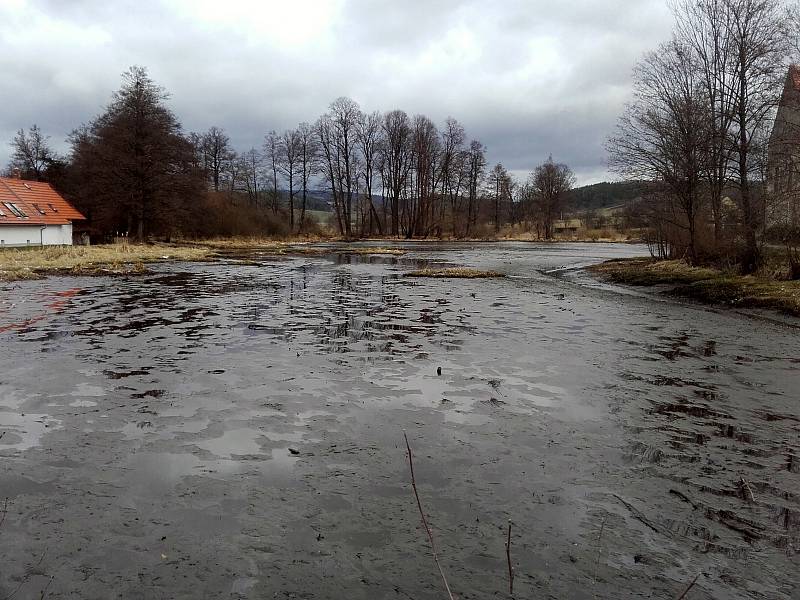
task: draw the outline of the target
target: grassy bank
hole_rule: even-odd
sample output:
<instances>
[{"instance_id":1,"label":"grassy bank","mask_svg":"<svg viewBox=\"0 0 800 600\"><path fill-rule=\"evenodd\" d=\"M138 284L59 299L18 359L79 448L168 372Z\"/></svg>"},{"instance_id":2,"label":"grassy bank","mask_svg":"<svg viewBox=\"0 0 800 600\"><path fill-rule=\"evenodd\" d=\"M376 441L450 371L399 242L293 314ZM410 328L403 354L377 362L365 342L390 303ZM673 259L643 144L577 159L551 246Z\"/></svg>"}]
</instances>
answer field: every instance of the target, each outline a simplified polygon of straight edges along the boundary
<instances>
[{"instance_id":1,"label":"grassy bank","mask_svg":"<svg viewBox=\"0 0 800 600\"><path fill-rule=\"evenodd\" d=\"M310 245L307 240L297 241L279 241L261 238L240 238L166 244L127 244L84 246L58 246L19 248L7 248L0 251L0 281L10 281L38 279L51 275L79 275L88 276L146 274L148 263L171 261L207 261L225 258L230 259L247 259L265 255L286 256L314 256L330 254L332 249ZM377 255L403 255L406 251L395 248L368 247L347 248L346 253Z\"/></svg>"},{"instance_id":2,"label":"grassy bank","mask_svg":"<svg viewBox=\"0 0 800 600\"><path fill-rule=\"evenodd\" d=\"M668 286L664 293L693 299L710 304L716 304L742 308L760 308L771 309L795 316L800 316L800 281L788 281L756 276L745 276L705 267L692 267L683 261L656 261L648 259L612 260L588 269L607 281L636 286Z\"/></svg>"},{"instance_id":3,"label":"grassy bank","mask_svg":"<svg viewBox=\"0 0 800 600\"><path fill-rule=\"evenodd\" d=\"M212 250L206 247L163 245L120 244L115 245L81 246L59 246L24 248L8 248L0 251L0 281L8 281L43 278L49 275L125 275L146 272L146 264L168 260L179 260L190 261L207 260L211 258Z\"/></svg>"}]
</instances>

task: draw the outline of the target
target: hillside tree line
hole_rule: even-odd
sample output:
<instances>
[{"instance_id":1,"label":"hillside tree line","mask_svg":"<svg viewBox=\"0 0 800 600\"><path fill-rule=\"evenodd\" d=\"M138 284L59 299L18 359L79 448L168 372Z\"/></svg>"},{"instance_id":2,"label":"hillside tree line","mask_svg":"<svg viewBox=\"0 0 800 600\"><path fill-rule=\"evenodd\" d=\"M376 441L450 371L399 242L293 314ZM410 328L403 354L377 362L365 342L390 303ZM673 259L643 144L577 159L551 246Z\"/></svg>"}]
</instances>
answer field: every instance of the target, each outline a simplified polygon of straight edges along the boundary
<instances>
[{"instance_id":1,"label":"hillside tree line","mask_svg":"<svg viewBox=\"0 0 800 600\"><path fill-rule=\"evenodd\" d=\"M313 214L321 208L329 210L335 233L349 239L372 236L415 237L478 237L496 234L509 224L536 232L549 238L574 180L571 169L550 159L534 169L527 182L517 183L503 165L487 166L487 148L478 140L470 139L461 123L449 117L441 127L424 115L410 115L403 111L365 112L351 98L337 98L320 118L282 132L267 132L260 147L237 152L226 131L216 125L201 133L185 133L177 117L167 106L168 93L153 81L144 67L131 67L103 113L71 133L68 157L57 156L38 126L19 131L12 141L12 168L19 168L26 178L49 181L86 214L91 232L100 239L122 234L145 240L151 237L233 235L291 235L312 233L320 228Z\"/></svg>"}]
</instances>

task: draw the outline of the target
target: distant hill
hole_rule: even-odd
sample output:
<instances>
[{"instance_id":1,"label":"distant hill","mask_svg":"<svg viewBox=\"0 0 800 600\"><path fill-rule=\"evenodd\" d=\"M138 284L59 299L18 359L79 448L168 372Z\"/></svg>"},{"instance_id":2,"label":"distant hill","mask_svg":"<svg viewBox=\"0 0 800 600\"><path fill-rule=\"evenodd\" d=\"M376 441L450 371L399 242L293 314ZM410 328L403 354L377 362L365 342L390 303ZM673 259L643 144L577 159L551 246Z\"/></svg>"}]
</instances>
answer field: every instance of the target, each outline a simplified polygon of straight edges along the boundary
<instances>
[{"instance_id":1,"label":"distant hill","mask_svg":"<svg viewBox=\"0 0 800 600\"><path fill-rule=\"evenodd\" d=\"M641 182L603 182L571 189L567 202L568 209L576 211L599 210L628 203L641 195Z\"/></svg>"},{"instance_id":2,"label":"distant hill","mask_svg":"<svg viewBox=\"0 0 800 600\"><path fill-rule=\"evenodd\" d=\"M580 212L588 210L601 210L627 204L641 195L640 182L604 182L575 188L568 195L565 210L569 211ZM307 210L326 212L332 212L333 206L331 190L323 189L308 190L307 203ZM381 195L373 195L373 201L376 208L380 208L384 200ZM298 207L300 200L300 192L296 192L295 199ZM288 197L288 192L282 189L281 193L284 197Z\"/></svg>"}]
</instances>

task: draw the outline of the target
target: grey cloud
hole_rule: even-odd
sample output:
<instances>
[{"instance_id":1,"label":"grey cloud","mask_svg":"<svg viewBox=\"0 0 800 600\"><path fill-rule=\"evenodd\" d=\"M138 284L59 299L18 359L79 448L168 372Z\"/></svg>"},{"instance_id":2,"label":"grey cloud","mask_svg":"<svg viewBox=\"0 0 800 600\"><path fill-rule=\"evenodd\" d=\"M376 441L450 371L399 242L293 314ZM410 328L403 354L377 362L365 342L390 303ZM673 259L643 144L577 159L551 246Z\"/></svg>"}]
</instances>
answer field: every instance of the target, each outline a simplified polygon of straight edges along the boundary
<instances>
[{"instance_id":1,"label":"grey cloud","mask_svg":"<svg viewBox=\"0 0 800 600\"><path fill-rule=\"evenodd\" d=\"M260 145L265 133L313 120L338 96L351 96L366 110L406 109L409 113L423 112L438 122L452 115L489 148L489 159L522 174L550 155L571 165L584 183L607 177L602 141L611 132L628 94L631 68L641 54L669 36L670 20L663 0L598 0L594 2L527 0L480 1L476 0L332 0L327 9L273 0L233 0L204 6L187 0L157 1L18 0L0 9L0 65L5 77L0 93L0 163L8 161L7 143L16 129L38 123L64 151L68 131L99 114L119 84L119 74L133 63L149 67L152 77L171 92L170 104L189 131L224 126L240 149Z\"/></svg>"}]
</instances>

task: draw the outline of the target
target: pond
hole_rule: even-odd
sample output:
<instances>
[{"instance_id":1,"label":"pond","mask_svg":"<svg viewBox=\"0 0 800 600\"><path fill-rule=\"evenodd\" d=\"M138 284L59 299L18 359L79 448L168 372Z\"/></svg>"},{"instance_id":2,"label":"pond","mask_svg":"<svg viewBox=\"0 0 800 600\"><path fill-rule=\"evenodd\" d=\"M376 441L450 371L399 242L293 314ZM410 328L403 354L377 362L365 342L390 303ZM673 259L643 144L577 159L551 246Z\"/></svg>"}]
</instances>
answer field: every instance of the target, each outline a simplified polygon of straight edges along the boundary
<instances>
[{"instance_id":1,"label":"pond","mask_svg":"<svg viewBox=\"0 0 800 600\"><path fill-rule=\"evenodd\" d=\"M646 254L642 246L594 244L407 244L403 256L349 252L350 246L329 245L323 255L284 257L255 255L213 263L160 264L152 274L127 278L62 278L3 284L0 290L0 500L8 498L0 530L0 597L31 598L446 598L411 487L404 430L412 447L417 487L451 588L458 598L509 597L505 541L510 519L515 598L676 598L701 572L690 598L791 598L800 585L796 554L800 544L800 340L796 323L710 308L595 282L579 268L607 259ZM450 280L405 278L404 273L431 264L503 271L503 279Z\"/></svg>"}]
</instances>

